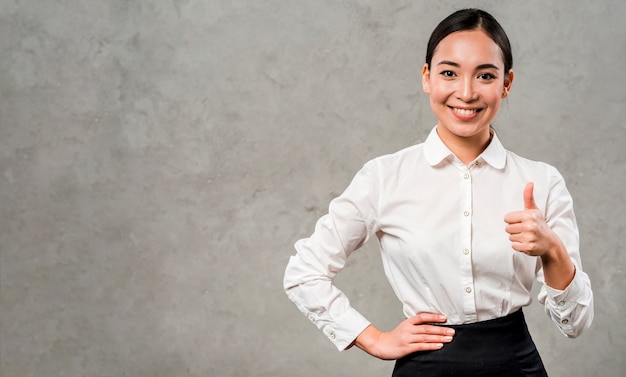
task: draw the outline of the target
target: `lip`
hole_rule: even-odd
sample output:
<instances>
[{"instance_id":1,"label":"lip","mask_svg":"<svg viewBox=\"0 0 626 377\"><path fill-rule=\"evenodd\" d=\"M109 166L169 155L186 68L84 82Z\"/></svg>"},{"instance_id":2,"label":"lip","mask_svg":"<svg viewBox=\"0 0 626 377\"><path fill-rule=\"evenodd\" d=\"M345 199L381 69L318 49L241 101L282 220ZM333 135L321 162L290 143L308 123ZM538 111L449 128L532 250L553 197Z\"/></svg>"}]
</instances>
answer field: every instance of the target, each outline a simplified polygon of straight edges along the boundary
<instances>
[{"instance_id":1,"label":"lip","mask_svg":"<svg viewBox=\"0 0 626 377\"><path fill-rule=\"evenodd\" d=\"M464 120L470 120L476 117L483 109L481 108L468 108L448 106L453 115L459 119Z\"/></svg>"}]
</instances>

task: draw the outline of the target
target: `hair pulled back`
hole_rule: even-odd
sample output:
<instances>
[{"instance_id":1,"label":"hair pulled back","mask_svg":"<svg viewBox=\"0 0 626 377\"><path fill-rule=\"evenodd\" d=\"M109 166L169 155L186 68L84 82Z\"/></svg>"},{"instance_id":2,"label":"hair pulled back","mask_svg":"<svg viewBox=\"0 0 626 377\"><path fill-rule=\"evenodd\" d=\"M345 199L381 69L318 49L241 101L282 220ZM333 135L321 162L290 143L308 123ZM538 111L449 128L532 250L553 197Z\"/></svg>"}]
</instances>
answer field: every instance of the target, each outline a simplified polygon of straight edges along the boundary
<instances>
[{"instance_id":1,"label":"hair pulled back","mask_svg":"<svg viewBox=\"0 0 626 377\"><path fill-rule=\"evenodd\" d=\"M478 29L482 30L499 46L503 56L505 74L508 74L513 65L512 51L509 40L503 28L492 15L485 11L478 9L471 8L457 11L453 13L440 22L433 31L428 42L426 54L426 63L430 69L431 64L434 53L439 43L447 36L452 33L460 31L474 30Z\"/></svg>"}]
</instances>

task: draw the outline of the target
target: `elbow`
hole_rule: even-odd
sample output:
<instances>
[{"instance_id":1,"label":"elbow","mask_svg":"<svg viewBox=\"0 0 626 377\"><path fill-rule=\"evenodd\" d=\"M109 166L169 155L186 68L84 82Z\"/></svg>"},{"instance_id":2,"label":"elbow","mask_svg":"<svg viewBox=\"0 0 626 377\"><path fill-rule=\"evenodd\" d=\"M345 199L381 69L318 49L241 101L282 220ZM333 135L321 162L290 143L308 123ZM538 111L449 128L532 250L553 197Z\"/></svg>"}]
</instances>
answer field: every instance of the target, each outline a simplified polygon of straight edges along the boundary
<instances>
[{"instance_id":1,"label":"elbow","mask_svg":"<svg viewBox=\"0 0 626 377\"><path fill-rule=\"evenodd\" d=\"M282 283L284 292L289 295L289 292L294 286L292 269L291 264L289 262L285 270Z\"/></svg>"},{"instance_id":2,"label":"elbow","mask_svg":"<svg viewBox=\"0 0 626 377\"><path fill-rule=\"evenodd\" d=\"M303 269L298 262L297 256L291 256L285 270L282 283L284 292L289 296L293 289L301 285L305 280L306 273Z\"/></svg>"}]
</instances>

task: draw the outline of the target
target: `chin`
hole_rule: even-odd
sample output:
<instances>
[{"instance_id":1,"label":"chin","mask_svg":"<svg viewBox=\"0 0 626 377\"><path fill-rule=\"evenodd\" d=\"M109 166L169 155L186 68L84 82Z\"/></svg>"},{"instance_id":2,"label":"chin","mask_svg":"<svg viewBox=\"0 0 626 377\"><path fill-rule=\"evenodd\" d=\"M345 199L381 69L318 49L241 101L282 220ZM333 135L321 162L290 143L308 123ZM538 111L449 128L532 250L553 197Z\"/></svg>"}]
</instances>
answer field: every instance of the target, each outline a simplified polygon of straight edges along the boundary
<instances>
[{"instance_id":1,"label":"chin","mask_svg":"<svg viewBox=\"0 0 626 377\"><path fill-rule=\"evenodd\" d=\"M453 125L447 127L443 126L448 132L456 136L456 137L469 138L482 134L484 132L488 132L489 128L489 125L486 126L482 125Z\"/></svg>"}]
</instances>

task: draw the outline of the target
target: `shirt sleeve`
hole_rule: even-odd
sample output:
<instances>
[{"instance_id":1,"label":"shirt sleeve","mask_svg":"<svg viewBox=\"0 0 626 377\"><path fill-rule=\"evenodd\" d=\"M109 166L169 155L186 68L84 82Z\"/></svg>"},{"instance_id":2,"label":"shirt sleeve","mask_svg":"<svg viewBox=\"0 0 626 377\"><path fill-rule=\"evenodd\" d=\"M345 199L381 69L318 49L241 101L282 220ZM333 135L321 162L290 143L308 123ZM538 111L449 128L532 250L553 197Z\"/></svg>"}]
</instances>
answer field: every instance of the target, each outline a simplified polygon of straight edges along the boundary
<instances>
[{"instance_id":1,"label":"shirt sleeve","mask_svg":"<svg viewBox=\"0 0 626 377\"><path fill-rule=\"evenodd\" d=\"M345 192L330 203L329 212L318 220L313 236L297 241L295 245L296 254L290 258L283 281L285 291L290 300L294 302L298 309L314 323L334 344L340 350L345 350L370 323L367 319L351 306L348 297L333 284L334 277L343 269L350 254L364 244L375 233L377 192L375 180L367 164L355 177Z\"/></svg>"},{"instance_id":2,"label":"shirt sleeve","mask_svg":"<svg viewBox=\"0 0 626 377\"><path fill-rule=\"evenodd\" d=\"M579 335L591 325L594 313L593 308L593 297L588 276L580 270L576 269L575 276L573 280L565 290L560 290L554 289L545 284L542 287L539 294L539 301L545 305L546 313L561 332L567 337L574 338Z\"/></svg>"},{"instance_id":3,"label":"shirt sleeve","mask_svg":"<svg viewBox=\"0 0 626 377\"><path fill-rule=\"evenodd\" d=\"M555 289L546 285L543 274L543 270L539 266L538 279L542 284L538 297L539 301L545 305L545 310L547 315L565 336L574 338L590 327L594 316L593 295L589 277L582 269L579 247L579 234L573 208L573 202L561 175L554 168L552 178L552 183L545 213L547 224L559 235L567 250L570 258L576 269L572 282L563 290ZM541 264L538 257L538 264Z\"/></svg>"}]
</instances>

